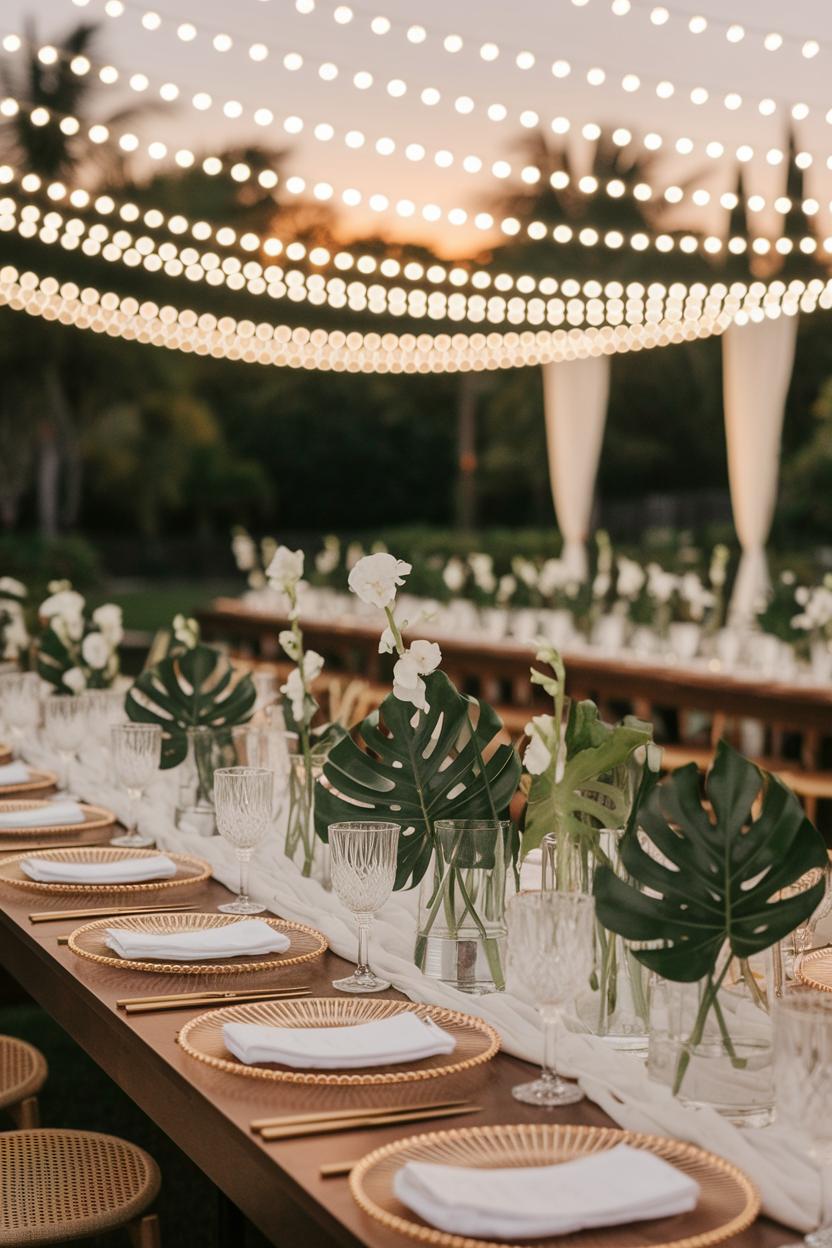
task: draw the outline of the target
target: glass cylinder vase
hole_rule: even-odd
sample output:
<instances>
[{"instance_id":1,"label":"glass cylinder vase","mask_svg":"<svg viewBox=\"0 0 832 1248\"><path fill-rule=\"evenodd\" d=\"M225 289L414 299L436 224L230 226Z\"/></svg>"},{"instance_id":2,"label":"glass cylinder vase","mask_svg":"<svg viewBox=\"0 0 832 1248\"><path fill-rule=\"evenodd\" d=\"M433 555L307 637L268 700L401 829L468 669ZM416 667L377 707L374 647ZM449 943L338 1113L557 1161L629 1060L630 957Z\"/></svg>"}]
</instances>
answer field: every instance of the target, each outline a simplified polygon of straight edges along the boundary
<instances>
[{"instance_id":1,"label":"glass cylinder vase","mask_svg":"<svg viewBox=\"0 0 832 1248\"><path fill-rule=\"evenodd\" d=\"M634 956L622 938L608 931L595 921L593 970L585 989L576 996L573 1013L583 1028L607 1041L614 1049L645 1052L648 1044L649 1024L650 973ZM619 874L623 874L619 856L620 831L587 827L580 835L553 834L544 838L542 845L542 888L592 893L595 869L600 861L609 865Z\"/></svg>"},{"instance_id":2,"label":"glass cylinder vase","mask_svg":"<svg viewBox=\"0 0 832 1248\"><path fill-rule=\"evenodd\" d=\"M215 816L213 794L213 774L216 769L233 765L236 759L230 730L226 727L217 729L207 726L187 728L187 754L179 768L179 783L176 813L176 825L184 830L195 831L204 836L216 835Z\"/></svg>"},{"instance_id":3,"label":"glass cylinder vase","mask_svg":"<svg viewBox=\"0 0 832 1248\"><path fill-rule=\"evenodd\" d=\"M516 847L511 822L492 820L440 820L434 826L434 852L428 869L420 884L418 926L414 958L417 966L428 975L465 992L477 995L505 989L504 964L505 908L508 899L517 891Z\"/></svg>"},{"instance_id":4,"label":"glass cylinder vase","mask_svg":"<svg viewBox=\"0 0 832 1248\"><path fill-rule=\"evenodd\" d=\"M772 1120L774 1099L771 1019L769 1015L769 995L762 969L764 958L755 959L754 968L747 960L734 958L724 951L713 974L692 983L679 983L655 978L651 995L648 1072L652 1080L668 1085L678 1099L695 1106L708 1106L739 1126L765 1126Z\"/></svg>"},{"instance_id":5,"label":"glass cylinder vase","mask_svg":"<svg viewBox=\"0 0 832 1248\"><path fill-rule=\"evenodd\" d=\"M322 774L325 756L298 752L289 754L289 800L284 847L285 856L291 859L305 877L315 879L328 890L331 886L329 846L316 835L314 811L316 782Z\"/></svg>"}]
</instances>

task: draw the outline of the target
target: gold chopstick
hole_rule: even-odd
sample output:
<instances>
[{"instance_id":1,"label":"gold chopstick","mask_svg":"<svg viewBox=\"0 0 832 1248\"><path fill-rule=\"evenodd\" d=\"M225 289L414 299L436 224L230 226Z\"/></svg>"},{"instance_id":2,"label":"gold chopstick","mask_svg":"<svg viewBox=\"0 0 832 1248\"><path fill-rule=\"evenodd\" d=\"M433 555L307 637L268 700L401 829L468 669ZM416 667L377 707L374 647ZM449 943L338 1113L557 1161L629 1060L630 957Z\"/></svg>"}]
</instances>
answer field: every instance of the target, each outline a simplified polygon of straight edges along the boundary
<instances>
[{"instance_id":1,"label":"gold chopstick","mask_svg":"<svg viewBox=\"0 0 832 1248\"><path fill-rule=\"evenodd\" d=\"M250 1124L251 1131L259 1131L272 1127L280 1127L352 1119L362 1115L372 1116L389 1115L397 1115L420 1110L448 1109L470 1105L470 1101L463 1099L456 1099L419 1104L411 1103L398 1106L392 1105L363 1109L347 1109L316 1112L298 1115L291 1115L253 1120Z\"/></svg>"},{"instance_id":2,"label":"gold chopstick","mask_svg":"<svg viewBox=\"0 0 832 1248\"><path fill-rule=\"evenodd\" d=\"M95 842L52 842L26 843L13 846L0 845L0 853L12 853L46 850L76 848L96 848L103 847L101 843Z\"/></svg>"},{"instance_id":3,"label":"gold chopstick","mask_svg":"<svg viewBox=\"0 0 832 1248\"><path fill-rule=\"evenodd\" d=\"M232 990L211 990L162 994L155 994L146 996L117 999L116 1004L120 1009L130 1005L150 1003L158 1003L170 1000L183 1000L189 998L209 998L221 1000L226 999L233 1000L243 996L262 993L288 993L295 994L309 991L308 985L299 985L293 988L275 987L269 987Z\"/></svg>"},{"instance_id":4,"label":"gold chopstick","mask_svg":"<svg viewBox=\"0 0 832 1248\"><path fill-rule=\"evenodd\" d=\"M321 1134L328 1134L350 1130L362 1130L375 1127L472 1114L482 1112L482 1106L469 1106L460 1108L439 1109L424 1111L418 1110L403 1114L386 1114L374 1116L362 1116L323 1123L302 1124L296 1127L264 1128L260 1134L264 1141L277 1141Z\"/></svg>"},{"instance_id":5,"label":"gold chopstick","mask_svg":"<svg viewBox=\"0 0 832 1248\"><path fill-rule=\"evenodd\" d=\"M338 1177L345 1177L349 1176L352 1170L357 1163L357 1161L326 1163L320 1166L319 1174L322 1179L326 1179Z\"/></svg>"},{"instance_id":6,"label":"gold chopstick","mask_svg":"<svg viewBox=\"0 0 832 1248\"><path fill-rule=\"evenodd\" d=\"M83 909L60 911L46 911L30 913L28 917L31 923L37 923L102 916L103 917L115 917L123 915L137 915L163 913L175 913L194 910L196 906L192 904L179 904L124 907L99 907Z\"/></svg>"},{"instance_id":7,"label":"gold chopstick","mask_svg":"<svg viewBox=\"0 0 832 1248\"><path fill-rule=\"evenodd\" d=\"M127 1006L123 1007L125 1014L141 1014L174 1010L215 1006L219 1004L216 998L208 997L199 997L182 1000L171 1000L163 1001L158 1004L145 1003ZM277 1001L309 996L310 989L300 991L284 992L262 992L236 998L234 1003L254 1003L262 1001Z\"/></svg>"}]
</instances>

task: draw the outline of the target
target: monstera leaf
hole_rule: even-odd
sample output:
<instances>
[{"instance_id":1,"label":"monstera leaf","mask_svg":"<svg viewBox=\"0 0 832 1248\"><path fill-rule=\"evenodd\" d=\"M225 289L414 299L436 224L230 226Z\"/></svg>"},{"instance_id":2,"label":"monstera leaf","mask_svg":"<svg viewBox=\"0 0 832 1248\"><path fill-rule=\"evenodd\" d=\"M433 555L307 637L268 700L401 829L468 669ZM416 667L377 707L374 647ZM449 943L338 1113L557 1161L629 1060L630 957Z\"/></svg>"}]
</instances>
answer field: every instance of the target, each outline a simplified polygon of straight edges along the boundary
<instances>
[{"instance_id":1,"label":"monstera leaf","mask_svg":"<svg viewBox=\"0 0 832 1248\"><path fill-rule=\"evenodd\" d=\"M628 816L630 779L626 766L635 751L652 742L652 726L633 717L627 717L618 725L602 723L597 706L589 700L570 704L565 736L565 761L561 770L558 758L553 758L549 767L541 774L533 776L529 788L523 843L523 855L539 846L545 835L555 830L566 831L577 842L587 833L587 828L617 828L623 826Z\"/></svg>"},{"instance_id":2,"label":"monstera leaf","mask_svg":"<svg viewBox=\"0 0 832 1248\"><path fill-rule=\"evenodd\" d=\"M620 880L612 870L599 866L595 876L596 915L603 926L632 942L649 942L656 947L632 950L636 958L667 980L691 982L713 975L723 946L728 945L732 954L744 959L773 945L809 917L824 896L824 879L794 894L779 897L809 871L827 866L827 853L822 837L805 816L796 796L775 776L766 774L722 741L705 785L713 819L701 803L698 770L694 764L680 769L650 793L643 807L631 820L621 844L620 858L631 882Z\"/></svg>"},{"instance_id":3,"label":"monstera leaf","mask_svg":"<svg viewBox=\"0 0 832 1248\"><path fill-rule=\"evenodd\" d=\"M168 657L142 673L128 693L125 704L129 718L134 721L160 724L163 729L162 769L172 768L184 760L187 753L187 729L200 726L222 729L244 722L251 716L257 693L249 674L239 676L223 653L209 646L200 644L194 648Z\"/></svg>"},{"instance_id":4,"label":"monstera leaf","mask_svg":"<svg viewBox=\"0 0 832 1248\"><path fill-rule=\"evenodd\" d=\"M436 671L425 678L428 712L415 712L413 706L389 694L380 707L363 721L358 731L366 751L350 736L333 745L323 769L325 783L317 782L315 804L316 830L325 841L329 823L347 820L383 820L399 823L401 830L395 888L399 889L417 884L429 865L433 843L433 824L438 819L478 819L502 816L516 790L520 773L520 761L511 745L499 745L486 762L483 755L503 726L493 708L458 693L443 672Z\"/></svg>"}]
</instances>

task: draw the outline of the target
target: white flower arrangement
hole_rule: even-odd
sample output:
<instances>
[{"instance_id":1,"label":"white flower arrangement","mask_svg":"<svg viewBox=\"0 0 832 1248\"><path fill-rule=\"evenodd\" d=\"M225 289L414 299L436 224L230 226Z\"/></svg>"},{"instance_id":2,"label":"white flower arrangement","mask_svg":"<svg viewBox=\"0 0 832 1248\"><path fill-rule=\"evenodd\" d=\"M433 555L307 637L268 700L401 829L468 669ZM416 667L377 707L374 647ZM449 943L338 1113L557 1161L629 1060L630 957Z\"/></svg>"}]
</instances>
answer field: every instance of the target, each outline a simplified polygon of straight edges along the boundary
<instances>
[{"instance_id":1,"label":"white flower arrangement","mask_svg":"<svg viewBox=\"0 0 832 1248\"><path fill-rule=\"evenodd\" d=\"M380 638L379 653L396 653L398 657L393 670L393 694L398 700L412 704L419 711L428 711L424 678L437 670L441 662L441 650L438 644L418 639L405 648L401 631L407 627L407 620L397 624L394 613L396 590L403 585L413 566L384 551L363 557L353 566L348 579L349 588L363 602L384 610L388 623Z\"/></svg>"},{"instance_id":2,"label":"white flower arrangement","mask_svg":"<svg viewBox=\"0 0 832 1248\"><path fill-rule=\"evenodd\" d=\"M37 664L39 674L61 692L78 694L87 689L109 688L114 682L120 670L119 647L124 635L121 608L113 603L104 604L95 609L87 620L85 598L66 582L53 582L49 587L51 593L39 607L39 616L44 626L39 642Z\"/></svg>"}]
</instances>

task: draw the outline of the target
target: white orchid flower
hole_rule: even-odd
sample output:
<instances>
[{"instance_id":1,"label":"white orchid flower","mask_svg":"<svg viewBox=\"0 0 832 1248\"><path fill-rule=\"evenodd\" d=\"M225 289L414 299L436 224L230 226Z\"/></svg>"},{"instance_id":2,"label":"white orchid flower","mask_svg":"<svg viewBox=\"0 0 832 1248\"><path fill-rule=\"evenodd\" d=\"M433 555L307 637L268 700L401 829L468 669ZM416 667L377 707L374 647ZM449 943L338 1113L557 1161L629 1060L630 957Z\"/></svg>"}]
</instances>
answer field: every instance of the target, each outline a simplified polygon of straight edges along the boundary
<instances>
[{"instance_id":1,"label":"white orchid flower","mask_svg":"<svg viewBox=\"0 0 832 1248\"><path fill-rule=\"evenodd\" d=\"M84 637L81 647L81 655L84 661L91 669L102 670L107 666L112 652L112 648L102 633L98 632L90 632Z\"/></svg>"},{"instance_id":2,"label":"white orchid flower","mask_svg":"<svg viewBox=\"0 0 832 1248\"><path fill-rule=\"evenodd\" d=\"M303 575L304 565L304 554L302 550L292 551L285 546L279 546L269 564L266 570L266 575L273 588L280 592L288 594L294 592Z\"/></svg>"},{"instance_id":3,"label":"white orchid flower","mask_svg":"<svg viewBox=\"0 0 832 1248\"><path fill-rule=\"evenodd\" d=\"M362 557L351 570L348 580L349 589L363 602L384 609L392 605L396 596L396 589L404 584L405 577L412 571L412 565L386 552L380 552Z\"/></svg>"},{"instance_id":4,"label":"white orchid flower","mask_svg":"<svg viewBox=\"0 0 832 1248\"><path fill-rule=\"evenodd\" d=\"M525 727L525 732L529 739L523 757L523 764L530 775L539 775L545 773L552 764L552 752L547 742L552 739L554 731L554 718L550 715L540 715L534 717Z\"/></svg>"},{"instance_id":5,"label":"white orchid flower","mask_svg":"<svg viewBox=\"0 0 832 1248\"><path fill-rule=\"evenodd\" d=\"M81 693L86 689L87 681L84 672L78 667L72 667L63 673L63 683L74 693Z\"/></svg>"}]
</instances>

